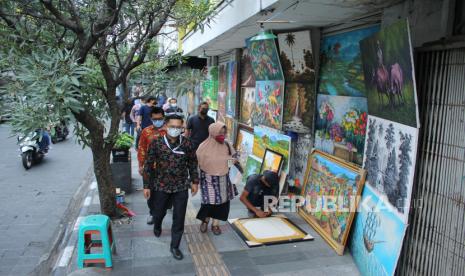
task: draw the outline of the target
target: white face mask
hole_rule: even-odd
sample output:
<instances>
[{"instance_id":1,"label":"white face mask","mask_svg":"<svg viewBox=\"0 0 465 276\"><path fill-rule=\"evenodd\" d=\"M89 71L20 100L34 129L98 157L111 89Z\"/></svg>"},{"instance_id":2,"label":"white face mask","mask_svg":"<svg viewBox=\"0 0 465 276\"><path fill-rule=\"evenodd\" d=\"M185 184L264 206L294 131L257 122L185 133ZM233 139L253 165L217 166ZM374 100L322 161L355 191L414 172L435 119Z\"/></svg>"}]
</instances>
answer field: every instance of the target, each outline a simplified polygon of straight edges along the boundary
<instances>
[{"instance_id":1,"label":"white face mask","mask_svg":"<svg viewBox=\"0 0 465 276\"><path fill-rule=\"evenodd\" d=\"M182 131L182 129L180 128L169 128L167 129L167 133L170 137L174 137L175 138L181 135Z\"/></svg>"},{"instance_id":2,"label":"white face mask","mask_svg":"<svg viewBox=\"0 0 465 276\"><path fill-rule=\"evenodd\" d=\"M177 105L176 103L171 103L170 106L174 108L178 106Z\"/></svg>"}]
</instances>

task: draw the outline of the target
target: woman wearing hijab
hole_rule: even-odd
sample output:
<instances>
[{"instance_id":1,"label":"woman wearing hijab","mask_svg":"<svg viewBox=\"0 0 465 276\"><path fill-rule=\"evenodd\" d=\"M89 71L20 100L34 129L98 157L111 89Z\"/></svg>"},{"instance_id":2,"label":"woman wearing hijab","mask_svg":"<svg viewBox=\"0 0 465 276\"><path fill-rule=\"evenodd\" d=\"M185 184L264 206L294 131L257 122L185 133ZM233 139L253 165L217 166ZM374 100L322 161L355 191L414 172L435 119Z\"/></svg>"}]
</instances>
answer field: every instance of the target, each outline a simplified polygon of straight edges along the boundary
<instances>
[{"instance_id":1,"label":"woman wearing hijab","mask_svg":"<svg viewBox=\"0 0 465 276\"><path fill-rule=\"evenodd\" d=\"M229 178L229 168L236 162L234 149L225 139L227 129L224 123L219 122L209 125L209 136L199 147L196 153L201 173L200 185L201 191L201 207L196 218L202 221L200 230L203 234L207 231L210 218L213 220L211 228L214 235L220 235L221 231L219 227L219 220L226 221L228 217L230 208L230 202L238 193L236 187L231 182Z\"/></svg>"}]
</instances>

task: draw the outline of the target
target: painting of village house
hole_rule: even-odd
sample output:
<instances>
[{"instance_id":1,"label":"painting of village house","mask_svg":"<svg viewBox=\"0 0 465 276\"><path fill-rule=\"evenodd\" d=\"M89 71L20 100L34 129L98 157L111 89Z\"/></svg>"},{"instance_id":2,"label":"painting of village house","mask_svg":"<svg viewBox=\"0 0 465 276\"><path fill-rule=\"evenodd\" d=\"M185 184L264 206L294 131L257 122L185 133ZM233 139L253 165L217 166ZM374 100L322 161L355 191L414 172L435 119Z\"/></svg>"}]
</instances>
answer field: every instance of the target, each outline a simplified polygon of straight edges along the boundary
<instances>
[{"instance_id":1,"label":"painting of village house","mask_svg":"<svg viewBox=\"0 0 465 276\"><path fill-rule=\"evenodd\" d=\"M412 49L408 24L407 20L401 20L388 27L384 28L379 32L361 41L360 44L362 54L363 68L365 76L365 85L367 93L370 114L379 117L414 127L418 127L419 123L416 92L413 65Z\"/></svg>"},{"instance_id":2,"label":"painting of village house","mask_svg":"<svg viewBox=\"0 0 465 276\"><path fill-rule=\"evenodd\" d=\"M354 261L361 275L371 275L390 276L394 275L397 264L401 251L407 225L395 214L388 209L385 202L375 190L366 184L363 192L362 197L353 226L349 247Z\"/></svg>"},{"instance_id":3,"label":"painting of village house","mask_svg":"<svg viewBox=\"0 0 465 276\"><path fill-rule=\"evenodd\" d=\"M315 148L334 155L348 161L361 165L363 161L363 155L366 131L367 115L367 105L366 98L359 97L332 96L319 94L317 98L317 115L315 129Z\"/></svg>"},{"instance_id":4,"label":"painting of village house","mask_svg":"<svg viewBox=\"0 0 465 276\"><path fill-rule=\"evenodd\" d=\"M320 70L319 93L323 94L360 97L366 97L364 79L365 75L362 69L361 54L359 41L379 31L379 25L369 27L324 37L321 43L320 57L321 63Z\"/></svg>"},{"instance_id":5,"label":"painting of village house","mask_svg":"<svg viewBox=\"0 0 465 276\"><path fill-rule=\"evenodd\" d=\"M306 198L305 206L299 209L299 212L339 255L343 255L345 246L350 232L350 228L355 215L356 207L356 197L360 195L363 187L365 176L365 172L356 166L319 151L315 150L310 156L306 175L306 183L304 184L302 196Z\"/></svg>"},{"instance_id":6,"label":"painting of village house","mask_svg":"<svg viewBox=\"0 0 465 276\"><path fill-rule=\"evenodd\" d=\"M255 112L253 113L252 120L255 125L262 125L270 127L277 129L281 129L282 125L283 113L283 102L284 92L283 81L256 81L255 102Z\"/></svg>"},{"instance_id":7,"label":"painting of village house","mask_svg":"<svg viewBox=\"0 0 465 276\"><path fill-rule=\"evenodd\" d=\"M377 193L386 197L386 201L391 208L393 213L397 214L406 224L407 222L413 184L414 178L414 172L416 156L418 130L414 128L379 118L370 115L368 118L368 126L365 147L365 157L363 166L367 172L367 184L375 189Z\"/></svg>"}]
</instances>

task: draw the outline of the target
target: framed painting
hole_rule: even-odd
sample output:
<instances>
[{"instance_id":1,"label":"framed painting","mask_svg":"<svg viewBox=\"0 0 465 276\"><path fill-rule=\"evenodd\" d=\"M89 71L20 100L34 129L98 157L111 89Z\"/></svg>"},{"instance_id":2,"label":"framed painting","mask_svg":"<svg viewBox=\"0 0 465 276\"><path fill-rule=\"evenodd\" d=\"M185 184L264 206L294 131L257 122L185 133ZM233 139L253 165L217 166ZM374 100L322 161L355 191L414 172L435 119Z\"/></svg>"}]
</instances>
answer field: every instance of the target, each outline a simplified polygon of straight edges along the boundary
<instances>
[{"instance_id":1,"label":"framed painting","mask_svg":"<svg viewBox=\"0 0 465 276\"><path fill-rule=\"evenodd\" d=\"M267 170L269 170L275 172L279 175L280 175L283 161L283 155L277 152L273 151L269 149L266 149L262 162L262 167L261 165L260 173L262 173Z\"/></svg>"},{"instance_id":2,"label":"framed painting","mask_svg":"<svg viewBox=\"0 0 465 276\"><path fill-rule=\"evenodd\" d=\"M309 157L305 180L302 190L302 196L305 197L305 203L303 207L299 208L299 213L322 237L339 255L343 255L357 207L357 200L360 196L364 185L366 172L362 169L352 164L318 150L314 150Z\"/></svg>"},{"instance_id":3,"label":"framed painting","mask_svg":"<svg viewBox=\"0 0 465 276\"><path fill-rule=\"evenodd\" d=\"M242 180L243 183L246 183L249 176L254 174L258 174L260 171L262 161L263 160L253 155L249 155L247 158L246 165L244 169L244 172Z\"/></svg>"},{"instance_id":4,"label":"framed painting","mask_svg":"<svg viewBox=\"0 0 465 276\"><path fill-rule=\"evenodd\" d=\"M226 113L226 92L224 91L219 91L218 94L218 105L217 116L217 120L223 122L225 121Z\"/></svg>"},{"instance_id":5,"label":"framed painting","mask_svg":"<svg viewBox=\"0 0 465 276\"><path fill-rule=\"evenodd\" d=\"M237 90L237 63L234 61L230 61L232 62L228 62L227 70L228 70L227 74L228 76L227 80L226 109L226 114L231 117L234 118L236 117L236 106L237 96L236 98Z\"/></svg>"},{"instance_id":6,"label":"framed painting","mask_svg":"<svg viewBox=\"0 0 465 276\"><path fill-rule=\"evenodd\" d=\"M250 53L252 68L253 69L256 81L279 80L284 80L284 78L281 66L277 49L276 44L274 39L266 39L268 40L251 41L249 42L248 51Z\"/></svg>"},{"instance_id":7,"label":"framed painting","mask_svg":"<svg viewBox=\"0 0 465 276\"><path fill-rule=\"evenodd\" d=\"M283 163L282 170L287 173L289 173L291 149L291 137L288 136L274 129L269 128L261 126L254 127L254 134L253 155L257 156L260 160L264 157L266 149L270 149L283 155Z\"/></svg>"},{"instance_id":8,"label":"framed painting","mask_svg":"<svg viewBox=\"0 0 465 276\"><path fill-rule=\"evenodd\" d=\"M236 137L237 125L237 121L234 119L228 116L226 116L224 122L226 126L227 130L226 135L226 139L233 145L234 145Z\"/></svg>"},{"instance_id":9,"label":"framed painting","mask_svg":"<svg viewBox=\"0 0 465 276\"><path fill-rule=\"evenodd\" d=\"M253 127L253 123L252 118L254 116L253 114L255 110L255 87L242 87L241 90L240 112L240 122L247 125L251 127Z\"/></svg>"},{"instance_id":10,"label":"framed painting","mask_svg":"<svg viewBox=\"0 0 465 276\"><path fill-rule=\"evenodd\" d=\"M206 78L202 85L202 100L208 102L211 109L216 109L218 108L218 103L217 99L218 95L218 66L211 66L207 68L205 72Z\"/></svg>"},{"instance_id":11,"label":"framed painting","mask_svg":"<svg viewBox=\"0 0 465 276\"><path fill-rule=\"evenodd\" d=\"M310 133L313 129L315 109L315 90L314 83L292 83L286 82L285 98L284 105L285 106L283 116L283 130L296 132L302 134Z\"/></svg>"},{"instance_id":12,"label":"framed painting","mask_svg":"<svg viewBox=\"0 0 465 276\"><path fill-rule=\"evenodd\" d=\"M276 216L270 216L272 217L260 218L246 218L232 219L228 220L235 232L242 238L248 247L253 247L265 245L269 245L287 243L302 241L309 241L315 239L310 235L308 234L286 217Z\"/></svg>"},{"instance_id":13,"label":"framed painting","mask_svg":"<svg viewBox=\"0 0 465 276\"><path fill-rule=\"evenodd\" d=\"M242 167L245 168L247 161L248 156L252 155L253 146L254 140L254 136L253 132L246 128L240 125L239 125L237 133L237 136L235 140L235 149L239 156L239 161Z\"/></svg>"},{"instance_id":14,"label":"framed painting","mask_svg":"<svg viewBox=\"0 0 465 276\"><path fill-rule=\"evenodd\" d=\"M244 48L242 53L241 62L241 78L242 84L241 82L241 87L255 87L255 76L253 71L251 62L252 62L249 50L248 48Z\"/></svg>"},{"instance_id":15,"label":"framed painting","mask_svg":"<svg viewBox=\"0 0 465 276\"><path fill-rule=\"evenodd\" d=\"M255 111L252 117L253 125L264 125L273 128L278 129L282 128L283 113L284 91L284 81L256 81L255 102Z\"/></svg>"}]
</instances>

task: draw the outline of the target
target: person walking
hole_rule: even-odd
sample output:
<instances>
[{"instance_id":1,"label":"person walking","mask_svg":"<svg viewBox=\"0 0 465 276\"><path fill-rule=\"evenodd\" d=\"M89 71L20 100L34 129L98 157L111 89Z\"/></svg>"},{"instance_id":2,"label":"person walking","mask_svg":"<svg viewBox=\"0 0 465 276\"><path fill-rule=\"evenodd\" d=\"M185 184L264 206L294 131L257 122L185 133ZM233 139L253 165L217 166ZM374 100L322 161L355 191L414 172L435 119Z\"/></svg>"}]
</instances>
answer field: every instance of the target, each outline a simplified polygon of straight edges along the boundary
<instances>
[{"instance_id":1,"label":"person walking","mask_svg":"<svg viewBox=\"0 0 465 276\"><path fill-rule=\"evenodd\" d=\"M146 99L145 104L142 104L138 112L137 117L137 125L136 129L137 133L136 140L136 151L138 148L138 146L140 138L140 134L143 129L151 125L152 125L151 117L151 113L152 107L156 106L156 98L151 96Z\"/></svg>"},{"instance_id":2,"label":"person walking","mask_svg":"<svg viewBox=\"0 0 465 276\"><path fill-rule=\"evenodd\" d=\"M143 176L143 172L144 164L146 159L149 146L153 140L157 138L162 137L166 134L166 130L163 128L164 124L164 112L162 108L156 106L152 108L151 114L152 126L147 127L141 131L140 137L137 154L138 161L139 167L139 174ZM149 215L147 219L147 224L153 224L153 197L148 197L147 203L149 210Z\"/></svg>"},{"instance_id":3,"label":"person walking","mask_svg":"<svg viewBox=\"0 0 465 276\"><path fill-rule=\"evenodd\" d=\"M122 111L122 117L124 121L124 131L132 136L134 136L135 123L131 118L131 112L134 105L134 103L133 99L128 99L124 105Z\"/></svg>"},{"instance_id":4,"label":"person walking","mask_svg":"<svg viewBox=\"0 0 465 276\"><path fill-rule=\"evenodd\" d=\"M153 140L149 147L147 158L144 165L144 197L148 199L153 196L153 215L154 225L153 232L156 237L160 237L162 230L162 222L168 208L172 203L173 209L173 218L171 230L171 239L170 250L174 258L178 260L183 259L183 254L179 248L184 230L185 217L188 199L188 189L191 188L191 193L194 197L198 190L199 179L198 170L198 163L194 149L189 139L181 135L183 128L184 121L182 117L177 115L173 115L165 117L165 126L167 133L163 136Z\"/></svg>"},{"instance_id":5,"label":"person walking","mask_svg":"<svg viewBox=\"0 0 465 276\"><path fill-rule=\"evenodd\" d=\"M169 103L169 107L166 109L166 113L167 115L172 114L181 115L182 117L183 110L179 107L177 105L177 99L175 98L170 98L168 102Z\"/></svg>"},{"instance_id":6,"label":"person walking","mask_svg":"<svg viewBox=\"0 0 465 276\"><path fill-rule=\"evenodd\" d=\"M145 105L145 98L137 98L135 99L134 100L134 105L131 110L130 117L131 119L137 127L138 118L140 110L143 105ZM136 129L135 149L137 150L140 137L140 131Z\"/></svg>"},{"instance_id":7,"label":"person walking","mask_svg":"<svg viewBox=\"0 0 465 276\"><path fill-rule=\"evenodd\" d=\"M207 230L210 219L213 219L211 229L215 235L221 235L221 230L218 224L220 220L225 221L228 219L230 208L230 202L238 193L236 187L231 182L229 176L229 168L238 160L234 158L236 153L232 146L224 139L227 131L225 124L220 122L209 125L209 137L201 144L196 152L200 170L201 207L197 215L197 219L201 220L200 231L204 234Z\"/></svg>"},{"instance_id":8,"label":"person walking","mask_svg":"<svg viewBox=\"0 0 465 276\"><path fill-rule=\"evenodd\" d=\"M185 136L190 138L196 150L201 143L207 139L209 135L208 130L209 126L215 122L212 118L207 115L209 108L208 102L202 102L199 106L198 110L198 114L190 117L187 123L187 128Z\"/></svg>"}]
</instances>

